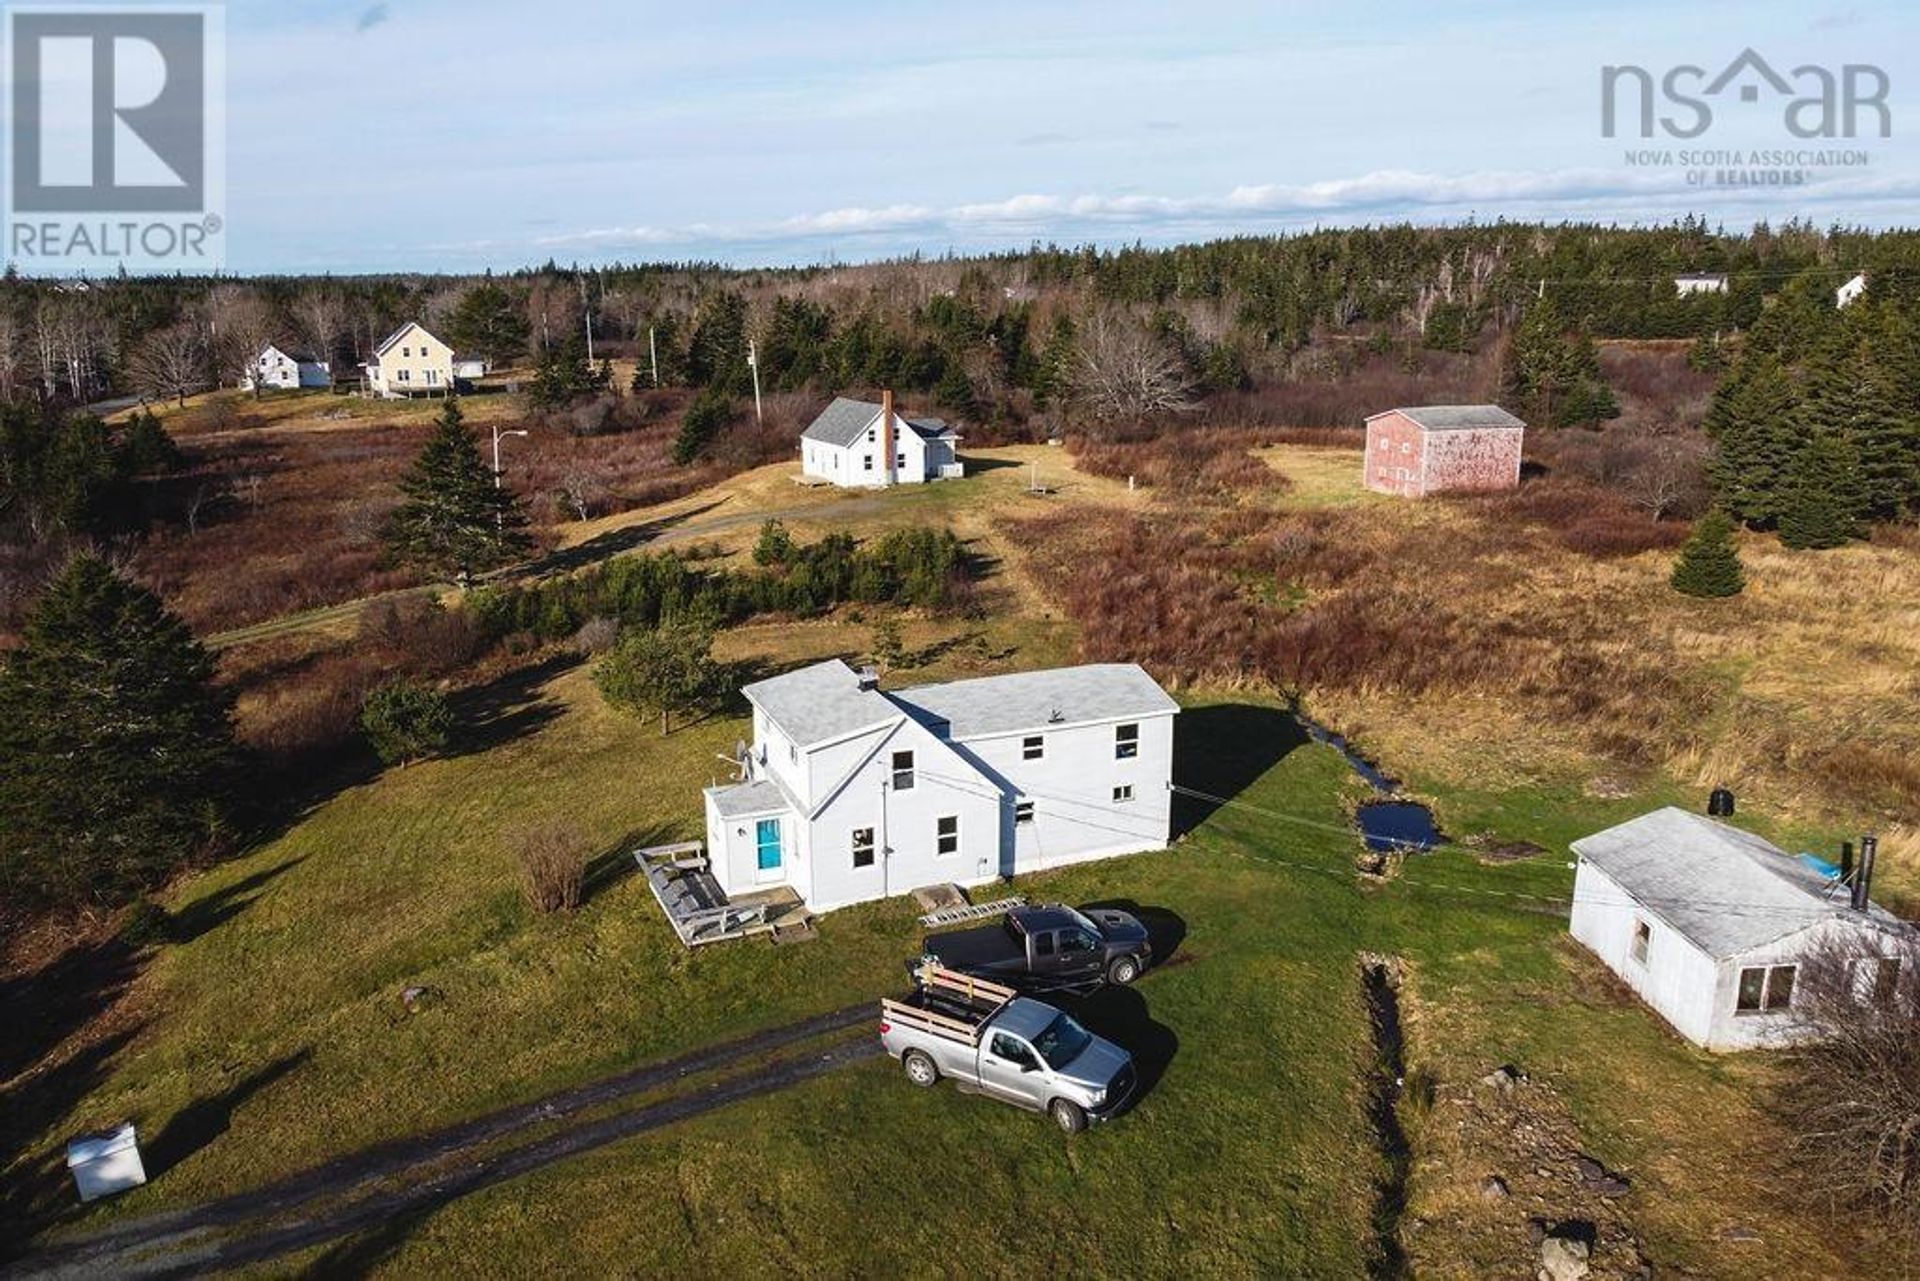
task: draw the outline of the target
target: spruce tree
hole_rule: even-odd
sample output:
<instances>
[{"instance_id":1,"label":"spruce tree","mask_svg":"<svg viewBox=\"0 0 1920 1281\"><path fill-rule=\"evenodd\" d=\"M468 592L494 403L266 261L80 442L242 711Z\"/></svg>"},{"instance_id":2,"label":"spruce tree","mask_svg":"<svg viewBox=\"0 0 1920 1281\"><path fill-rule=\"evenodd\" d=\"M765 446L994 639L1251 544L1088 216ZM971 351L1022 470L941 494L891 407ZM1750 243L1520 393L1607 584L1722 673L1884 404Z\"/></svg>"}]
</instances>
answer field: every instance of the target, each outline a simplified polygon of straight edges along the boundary
<instances>
[{"instance_id":1,"label":"spruce tree","mask_svg":"<svg viewBox=\"0 0 1920 1281\"><path fill-rule=\"evenodd\" d=\"M1734 536L1736 525L1723 511L1714 508L1699 521L1679 553L1670 578L1671 585L1681 593L1698 597L1726 597L1740 594L1745 582Z\"/></svg>"},{"instance_id":2,"label":"spruce tree","mask_svg":"<svg viewBox=\"0 0 1920 1281\"><path fill-rule=\"evenodd\" d=\"M432 435L399 485L407 499L391 520L387 534L388 547L398 559L455 577L464 584L473 573L513 561L528 545L524 517L512 492L499 484L463 424L458 399L449 398Z\"/></svg>"},{"instance_id":3,"label":"spruce tree","mask_svg":"<svg viewBox=\"0 0 1920 1281\"><path fill-rule=\"evenodd\" d=\"M1740 520L1759 527L1774 524L1782 513L1787 471L1797 450L1800 428L1799 391L1782 365L1772 355L1763 354L1748 360L1717 390L1705 424L1718 447L1709 473L1721 505Z\"/></svg>"},{"instance_id":4,"label":"spruce tree","mask_svg":"<svg viewBox=\"0 0 1920 1281\"><path fill-rule=\"evenodd\" d=\"M38 904L112 903L155 883L207 847L223 828L234 758L228 696L214 685L215 662L183 622L147 590L122 578L97 554L76 555L42 596L25 625L23 642L0 670L0 887Z\"/></svg>"},{"instance_id":5,"label":"spruce tree","mask_svg":"<svg viewBox=\"0 0 1920 1281\"><path fill-rule=\"evenodd\" d=\"M1911 509L1920 495L1920 421L1906 407L1887 370L1882 370L1859 330L1850 326L1843 341L1823 345L1808 359L1808 389L1801 419L1809 432L1825 432L1846 439L1856 454L1864 497L1862 514L1879 519L1894 519Z\"/></svg>"},{"instance_id":6,"label":"spruce tree","mask_svg":"<svg viewBox=\"0 0 1920 1281\"><path fill-rule=\"evenodd\" d=\"M1821 549L1839 546L1861 535L1859 519L1866 501L1855 451L1845 438L1831 433L1821 433L1808 440L1799 452L1787 474L1779 533L1783 544L1794 549Z\"/></svg>"}]
</instances>

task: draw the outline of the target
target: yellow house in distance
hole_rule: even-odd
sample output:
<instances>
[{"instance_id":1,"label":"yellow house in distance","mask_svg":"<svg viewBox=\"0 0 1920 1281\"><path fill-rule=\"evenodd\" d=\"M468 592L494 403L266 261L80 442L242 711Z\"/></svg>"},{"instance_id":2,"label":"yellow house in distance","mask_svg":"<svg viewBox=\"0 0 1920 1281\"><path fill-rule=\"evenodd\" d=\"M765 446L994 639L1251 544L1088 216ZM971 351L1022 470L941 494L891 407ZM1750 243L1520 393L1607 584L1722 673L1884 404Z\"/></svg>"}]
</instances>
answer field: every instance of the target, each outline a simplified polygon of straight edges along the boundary
<instances>
[{"instance_id":1,"label":"yellow house in distance","mask_svg":"<svg viewBox=\"0 0 1920 1281\"><path fill-rule=\"evenodd\" d=\"M416 322L407 322L381 343L364 367L368 393L385 398L452 394L461 380L480 377L487 371L484 361L459 359L452 347Z\"/></svg>"}]
</instances>

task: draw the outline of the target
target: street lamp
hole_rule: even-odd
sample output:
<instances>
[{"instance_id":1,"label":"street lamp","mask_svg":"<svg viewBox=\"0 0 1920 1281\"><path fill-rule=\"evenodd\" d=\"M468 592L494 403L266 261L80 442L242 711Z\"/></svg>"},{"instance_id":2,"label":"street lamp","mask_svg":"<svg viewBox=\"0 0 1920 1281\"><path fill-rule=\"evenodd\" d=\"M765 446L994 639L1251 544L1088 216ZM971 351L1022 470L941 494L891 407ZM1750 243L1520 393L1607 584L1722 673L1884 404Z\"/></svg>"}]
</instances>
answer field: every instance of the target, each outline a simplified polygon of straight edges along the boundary
<instances>
[{"instance_id":1,"label":"street lamp","mask_svg":"<svg viewBox=\"0 0 1920 1281\"><path fill-rule=\"evenodd\" d=\"M518 429L503 431L495 424L492 426L493 472L496 489L501 487L502 464L501 459L501 442L504 437L525 437L529 435L528 430Z\"/></svg>"}]
</instances>

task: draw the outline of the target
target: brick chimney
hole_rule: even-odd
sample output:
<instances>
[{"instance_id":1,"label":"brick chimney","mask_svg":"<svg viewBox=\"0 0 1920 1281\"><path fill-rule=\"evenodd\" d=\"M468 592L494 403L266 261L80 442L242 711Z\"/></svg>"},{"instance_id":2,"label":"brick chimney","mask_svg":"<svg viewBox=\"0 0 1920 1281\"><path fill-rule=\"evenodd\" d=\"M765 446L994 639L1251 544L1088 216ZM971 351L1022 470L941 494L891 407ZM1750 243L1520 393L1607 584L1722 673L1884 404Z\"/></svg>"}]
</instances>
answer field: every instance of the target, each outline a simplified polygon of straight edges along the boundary
<instances>
[{"instance_id":1,"label":"brick chimney","mask_svg":"<svg viewBox=\"0 0 1920 1281\"><path fill-rule=\"evenodd\" d=\"M883 485L890 486L895 482L894 403L894 393L889 389L882 391L882 425L881 442L883 450L882 471Z\"/></svg>"}]
</instances>

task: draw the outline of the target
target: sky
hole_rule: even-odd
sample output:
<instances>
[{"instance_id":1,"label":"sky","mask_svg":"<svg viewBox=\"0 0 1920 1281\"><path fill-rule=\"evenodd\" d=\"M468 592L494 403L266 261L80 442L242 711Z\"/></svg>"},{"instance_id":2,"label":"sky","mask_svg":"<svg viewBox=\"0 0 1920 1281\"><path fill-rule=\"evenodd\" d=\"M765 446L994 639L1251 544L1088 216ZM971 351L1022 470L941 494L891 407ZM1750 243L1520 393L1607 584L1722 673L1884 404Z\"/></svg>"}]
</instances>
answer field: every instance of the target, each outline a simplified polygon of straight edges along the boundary
<instances>
[{"instance_id":1,"label":"sky","mask_svg":"<svg viewBox=\"0 0 1920 1281\"><path fill-rule=\"evenodd\" d=\"M226 265L240 272L505 269L541 263L703 259L754 266L1017 248L1037 241L1156 244L1338 224L1562 218L1650 222L1696 213L1738 229L1758 219L1889 226L1920 219L1920 7L1909 3L1447 3L1020 0L744 3L456 0L232 0L226 7ZM1688 64L1713 77L1748 47L1803 89L1853 63L1885 73L1890 137L1863 107L1856 137L1799 139L1783 125L1784 97L1768 87L1750 104L1728 87L1700 136L1640 138L1633 81L1620 91L1618 138L1601 135L1602 67L1639 66L1654 80ZM1723 184L1720 159L1756 148L1798 153L1730 167L1762 183Z\"/></svg>"}]
</instances>

